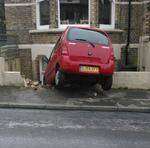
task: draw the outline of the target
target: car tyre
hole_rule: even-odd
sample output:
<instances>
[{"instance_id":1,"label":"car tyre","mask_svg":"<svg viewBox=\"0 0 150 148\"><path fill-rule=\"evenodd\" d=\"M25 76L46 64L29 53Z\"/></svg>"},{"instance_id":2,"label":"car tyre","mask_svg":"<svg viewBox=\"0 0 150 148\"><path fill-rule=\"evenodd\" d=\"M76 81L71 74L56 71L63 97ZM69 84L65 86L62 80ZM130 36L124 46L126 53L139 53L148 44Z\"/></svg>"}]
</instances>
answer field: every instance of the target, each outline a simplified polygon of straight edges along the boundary
<instances>
[{"instance_id":1,"label":"car tyre","mask_svg":"<svg viewBox=\"0 0 150 148\"><path fill-rule=\"evenodd\" d=\"M64 81L64 75L60 69L58 69L57 71L56 69L55 80L55 87L58 88L62 88Z\"/></svg>"},{"instance_id":2,"label":"car tyre","mask_svg":"<svg viewBox=\"0 0 150 148\"><path fill-rule=\"evenodd\" d=\"M109 77L104 77L103 81L101 85L103 90L106 90L107 91L111 89L113 82L113 77L111 76L107 76Z\"/></svg>"}]
</instances>

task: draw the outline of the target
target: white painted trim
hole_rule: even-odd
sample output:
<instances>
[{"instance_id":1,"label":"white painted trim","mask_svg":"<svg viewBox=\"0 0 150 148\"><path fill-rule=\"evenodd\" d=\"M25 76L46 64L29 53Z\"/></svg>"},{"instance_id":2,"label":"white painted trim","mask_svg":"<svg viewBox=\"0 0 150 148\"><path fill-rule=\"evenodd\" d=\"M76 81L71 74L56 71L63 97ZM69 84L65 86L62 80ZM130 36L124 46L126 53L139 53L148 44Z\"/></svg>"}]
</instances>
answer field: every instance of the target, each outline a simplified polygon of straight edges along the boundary
<instances>
[{"instance_id":1,"label":"white painted trim","mask_svg":"<svg viewBox=\"0 0 150 148\"><path fill-rule=\"evenodd\" d=\"M145 4L150 3L150 1L148 0L147 1L139 2L131 2L131 4L136 5ZM128 2L122 2L116 1L115 4L128 5L130 3Z\"/></svg>"},{"instance_id":2,"label":"white painted trim","mask_svg":"<svg viewBox=\"0 0 150 148\"><path fill-rule=\"evenodd\" d=\"M33 47L44 46L42 47L47 46L51 46L49 47L56 45L54 44L53 44L49 43L51 44L19 44L18 47L20 49L31 49Z\"/></svg>"},{"instance_id":3,"label":"white painted trim","mask_svg":"<svg viewBox=\"0 0 150 148\"><path fill-rule=\"evenodd\" d=\"M20 49L31 49L31 53L32 61L34 61L38 55L45 55L48 59L49 57L51 52L55 45L56 44L50 44L52 43L48 44L19 44L18 47Z\"/></svg>"},{"instance_id":4,"label":"white painted trim","mask_svg":"<svg viewBox=\"0 0 150 148\"><path fill-rule=\"evenodd\" d=\"M99 24L99 27L102 29L114 29L115 27L115 0L113 0L111 3L111 24L109 25L103 24Z\"/></svg>"},{"instance_id":5,"label":"white painted trim","mask_svg":"<svg viewBox=\"0 0 150 148\"><path fill-rule=\"evenodd\" d=\"M88 15L89 19L89 25L88 23L89 27L91 23L91 0L89 0L89 4L88 8L89 10L88 11L89 15L88 13L89 17Z\"/></svg>"},{"instance_id":6,"label":"white painted trim","mask_svg":"<svg viewBox=\"0 0 150 148\"><path fill-rule=\"evenodd\" d=\"M43 0L36 0L36 27L38 30L49 29L49 25L40 25L40 15L39 2L45 1Z\"/></svg>"},{"instance_id":7,"label":"white painted trim","mask_svg":"<svg viewBox=\"0 0 150 148\"><path fill-rule=\"evenodd\" d=\"M57 0L58 8L57 7L58 11L58 28L60 28L60 2L61 1Z\"/></svg>"},{"instance_id":8,"label":"white painted trim","mask_svg":"<svg viewBox=\"0 0 150 148\"><path fill-rule=\"evenodd\" d=\"M29 6L36 5L36 3L7 3L6 2L5 7L10 7L23 6Z\"/></svg>"},{"instance_id":9,"label":"white painted trim","mask_svg":"<svg viewBox=\"0 0 150 148\"><path fill-rule=\"evenodd\" d=\"M18 47L20 49L31 49L32 45L33 44L19 44Z\"/></svg>"},{"instance_id":10,"label":"white painted trim","mask_svg":"<svg viewBox=\"0 0 150 148\"><path fill-rule=\"evenodd\" d=\"M90 17L91 7L91 0L88 0L88 16L89 24L72 24L66 25L60 24L60 0L58 0L58 28L65 28L69 26L86 26L84 27L89 26L90 26L90 22L91 16Z\"/></svg>"}]
</instances>

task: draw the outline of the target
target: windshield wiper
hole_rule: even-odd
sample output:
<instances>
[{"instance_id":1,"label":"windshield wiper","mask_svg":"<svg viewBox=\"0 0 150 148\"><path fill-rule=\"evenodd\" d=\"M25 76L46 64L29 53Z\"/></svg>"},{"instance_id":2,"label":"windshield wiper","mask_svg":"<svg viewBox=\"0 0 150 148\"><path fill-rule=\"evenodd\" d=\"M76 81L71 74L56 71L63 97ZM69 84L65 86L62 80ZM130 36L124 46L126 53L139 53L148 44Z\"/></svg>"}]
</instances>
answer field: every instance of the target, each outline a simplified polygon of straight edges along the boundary
<instances>
[{"instance_id":1,"label":"windshield wiper","mask_svg":"<svg viewBox=\"0 0 150 148\"><path fill-rule=\"evenodd\" d=\"M75 39L75 40L87 42L91 45L93 46L91 47L95 47L94 43L91 42L85 39L82 39L78 38L80 39Z\"/></svg>"}]
</instances>

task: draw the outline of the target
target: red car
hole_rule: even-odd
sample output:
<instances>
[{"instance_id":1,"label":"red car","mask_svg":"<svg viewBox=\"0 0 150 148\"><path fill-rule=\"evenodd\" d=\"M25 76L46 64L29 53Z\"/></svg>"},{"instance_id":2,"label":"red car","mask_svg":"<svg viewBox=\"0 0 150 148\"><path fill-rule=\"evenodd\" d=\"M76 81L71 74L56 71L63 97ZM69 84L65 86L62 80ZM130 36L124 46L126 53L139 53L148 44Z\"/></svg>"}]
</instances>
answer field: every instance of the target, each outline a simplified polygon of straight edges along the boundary
<instances>
[{"instance_id":1,"label":"red car","mask_svg":"<svg viewBox=\"0 0 150 148\"><path fill-rule=\"evenodd\" d=\"M99 29L88 27L90 28L84 27L68 27L63 33L57 42L53 50L49 59L48 63L44 76L44 83L47 84L53 84L57 87L61 87L62 86L66 83L75 83L84 84L89 85L87 84L93 85L97 83L100 83L103 89L107 90L111 89L113 79L112 77L114 70L114 54L112 44L107 34Z\"/></svg>"}]
</instances>

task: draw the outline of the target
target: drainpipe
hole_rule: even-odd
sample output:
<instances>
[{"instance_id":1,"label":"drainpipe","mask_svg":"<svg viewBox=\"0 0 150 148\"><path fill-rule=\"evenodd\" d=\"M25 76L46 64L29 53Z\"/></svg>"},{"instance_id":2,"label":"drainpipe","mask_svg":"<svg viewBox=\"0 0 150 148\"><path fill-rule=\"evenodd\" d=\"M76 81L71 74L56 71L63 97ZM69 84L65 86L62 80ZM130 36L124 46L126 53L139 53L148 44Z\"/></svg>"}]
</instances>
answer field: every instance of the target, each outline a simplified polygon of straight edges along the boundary
<instances>
[{"instance_id":1,"label":"drainpipe","mask_svg":"<svg viewBox=\"0 0 150 148\"><path fill-rule=\"evenodd\" d=\"M132 8L131 1L133 0L129 0L128 5L128 26L127 39L126 48L125 46L126 50L125 49L126 55L125 53L126 56L125 61L125 65L128 65L128 51L130 43L130 39L131 29L131 6Z\"/></svg>"}]
</instances>

